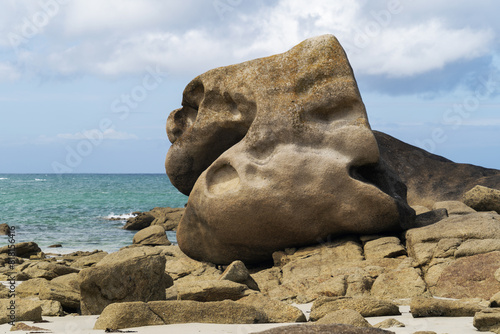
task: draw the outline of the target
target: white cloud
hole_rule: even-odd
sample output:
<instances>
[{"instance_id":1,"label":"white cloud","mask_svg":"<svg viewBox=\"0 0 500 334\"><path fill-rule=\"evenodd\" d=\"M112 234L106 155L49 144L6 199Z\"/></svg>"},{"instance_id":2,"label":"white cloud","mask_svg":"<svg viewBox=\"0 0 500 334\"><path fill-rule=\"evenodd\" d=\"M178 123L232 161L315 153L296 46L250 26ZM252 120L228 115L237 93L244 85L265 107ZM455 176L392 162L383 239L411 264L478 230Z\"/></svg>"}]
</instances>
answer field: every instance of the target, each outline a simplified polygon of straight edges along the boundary
<instances>
[{"instance_id":1,"label":"white cloud","mask_svg":"<svg viewBox=\"0 0 500 334\"><path fill-rule=\"evenodd\" d=\"M250 5L234 5L227 18L222 21L212 1L190 0L179 2L151 0L72 0L58 9L38 35L33 37L16 56L19 68L36 75L48 74L65 76L82 75L114 76L143 73L146 66L159 66L172 73L180 73L193 76L215 67L285 51L306 38L327 33L334 33L344 46L357 74L409 77L441 69L449 64L494 54L493 43L499 24L471 20L471 25L458 24L458 16L473 12L476 16L488 13L494 9L462 1L455 4L452 12L445 6L437 7L437 11L428 11L431 1L412 3L402 0L400 8L394 11L386 3L346 0L329 2L321 0L281 0L274 3L254 2ZM11 0L11 5L0 4L0 19L5 19L7 23L0 23L4 30L9 26L19 27L25 18L32 19L36 13L44 10L40 4L22 0L18 3ZM7 47L4 40L0 40L0 46Z\"/></svg>"},{"instance_id":2,"label":"white cloud","mask_svg":"<svg viewBox=\"0 0 500 334\"><path fill-rule=\"evenodd\" d=\"M138 139L138 135L117 131L113 129L106 129L105 131L101 131L97 129L93 129L91 130L87 130L82 132L74 133L75 134L68 133L58 134L57 137L58 139L75 140L85 140L85 139L98 141L106 139L117 140L131 140Z\"/></svg>"},{"instance_id":3,"label":"white cloud","mask_svg":"<svg viewBox=\"0 0 500 334\"><path fill-rule=\"evenodd\" d=\"M21 74L19 72L15 67L10 64L6 63L1 63L0 61L0 81L14 81L20 78Z\"/></svg>"}]
</instances>

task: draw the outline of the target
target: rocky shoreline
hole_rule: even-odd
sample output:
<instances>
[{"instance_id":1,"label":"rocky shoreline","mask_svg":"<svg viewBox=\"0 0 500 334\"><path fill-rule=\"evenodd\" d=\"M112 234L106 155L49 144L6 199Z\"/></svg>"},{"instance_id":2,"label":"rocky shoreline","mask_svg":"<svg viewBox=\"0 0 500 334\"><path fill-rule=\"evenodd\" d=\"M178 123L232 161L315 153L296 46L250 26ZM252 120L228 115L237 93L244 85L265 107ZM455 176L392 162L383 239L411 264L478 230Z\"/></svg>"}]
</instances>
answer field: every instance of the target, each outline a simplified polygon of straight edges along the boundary
<instances>
[{"instance_id":1,"label":"rocky shoreline","mask_svg":"<svg viewBox=\"0 0 500 334\"><path fill-rule=\"evenodd\" d=\"M314 324L344 323L356 326L369 327L364 317L397 316L401 305L410 305L412 317L474 317L474 326L481 330L500 331L500 215L495 211L479 212L459 201L436 202L433 210L417 207L417 220L426 221L425 226L408 230L402 234L347 236L325 240L314 246L273 252L273 263L247 266L238 260L225 267L194 260L184 255L177 245L170 245L164 231L152 233L159 237L133 238L142 241L110 254L100 251L55 255L45 255L34 242L15 244L19 256L9 258L6 247L0 248L0 281L16 280L16 321L40 321L44 316L83 315L100 315L94 329L115 329L185 323L251 324L308 322ZM0 304L7 306L9 289L1 285L0 290ZM309 317L294 305L312 303ZM157 229L161 225L152 225L137 232L136 236ZM4 310L2 306L1 323L9 322ZM437 221L427 221L424 217L442 217ZM10 270L7 262L14 259L14 270ZM432 297L450 298L445 300Z\"/></svg>"}]
</instances>

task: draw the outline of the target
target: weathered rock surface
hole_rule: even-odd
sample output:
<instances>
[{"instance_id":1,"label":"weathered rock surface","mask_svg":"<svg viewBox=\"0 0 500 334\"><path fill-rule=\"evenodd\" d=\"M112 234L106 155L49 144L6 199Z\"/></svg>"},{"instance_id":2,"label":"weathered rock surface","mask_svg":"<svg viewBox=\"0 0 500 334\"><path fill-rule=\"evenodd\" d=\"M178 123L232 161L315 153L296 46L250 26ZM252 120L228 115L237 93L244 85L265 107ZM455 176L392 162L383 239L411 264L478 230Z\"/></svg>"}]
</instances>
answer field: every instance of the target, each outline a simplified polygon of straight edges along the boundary
<instances>
[{"instance_id":1,"label":"weathered rock surface","mask_svg":"<svg viewBox=\"0 0 500 334\"><path fill-rule=\"evenodd\" d=\"M490 331L496 333L500 333L500 309L486 309L478 312L474 315L473 324L479 331Z\"/></svg>"},{"instance_id":2,"label":"weathered rock surface","mask_svg":"<svg viewBox=\"0 0 500 334\"><path fill-rule=\"evenodd\" d=\"M150 226L143 229L136 233L133 238L133 244L146 245L152 246L161 245L171 245L170 241L167 239L165 231L162 226L157 225L155 226Z\"/></svg>"},{"instance_id":3,"label":"weathered rock surface","mask_svg":"<svg viewBox=\"0 0 500 334\"><path fill-rule=\"evenodd\" d=\"M14 312L16 321L38 321L42 320L42 310L40 302L26 299L17 299L15 302L15 306L12 306L11 299L0 299L0 324L4 324L12 321L11 316ZM16 311L12 312L11 307L14 307Z\"/></svg>"},{"instance_id":4,"label":"weathered rock surface","mask_svg":"<svg viewBox=\"0 0 500 334\"><path fill-rule=\"evenodd\" d=\"M373 131L379 146L381 157L391 169L395 170L408 189L408 203L413 206L419 205L431 208L435 202L452 200L460 201L465 193L477 185L480 185L500 190L500 170L485 168L468 164L455 163L443 157L435 155L414 146L408 144L381 132Z\"/></svg>"},{"instance_id":5,"label":"weathered rock surface","mask_svg":"<svg viewBox=\"0 0 500 334\"><path fill-rule=\"evenodd\" d=\"M389 318L389 319L384 320L381 322L374 325L373 327L380 328L402 327L405 327L405 324L393 318Z\"/></svg>"},{"instance_id":6,"label":"weathered rock surface","mask_svg":"<svg viewBox=\"0 0 500 334\"><path fill-rule=\"evenodd\" d=\"M234 261L228 266L219 279L222 280L227 280L232 281L238 283L245 284L248 288L253 290L260 291L258 285L252 277L243 262L239 261Z\"/></svg>"},{"instance_id":7,"label":"weathered rock surface","mask_svg":"<svg viewBox=\"0 0 500 334\"><path fill-rule=\"evenodd\" d=\"M209 280L207 281L201 280L190 282L178 282L174 285L177 290L177 298L180 300L191 300L203 302L212 301L220 301L228 299L235 300L242 298L244 296L244 292L247 288L247 286L242 284L237 283L226 280Z\"/></svg>"},{"instance_id":8,"label":"weathered rock surface","mask_svg":"<svg viewBox=\"0 0 500 334\"><path fill-rule=\"evenodd\" d=\"M420 270L413 268L404 268L404 269L389 271L391 272L383 273L377 277L372 286L371 291L371 295L377 298L391 300L409 298L417 296L428 295L427 288L425 281L422 279Z\"/></svg>"},{"instance_id":9,"label":"weathered rock surface","mask_svg":"<svg viewBox=\"0 0 500 334\"><path fill-rule=\"evenodd\" d=\"M270 259L273 251L316 243L327 236L354 233L371 234L398 230L412 225L415 213L405 202L405 187L380 159L377 143L369 127L365 110L352 71L342 47L332 35L325 35L304 41L286 53L212 70L197 77L185 88L181 109L171 112L167 122L167 131L171 144L166 161L166 169L172 184L182 192L190 195L186 210L178 228L177 240L183 252L195 259L228 265L231 261L257 262Z\"/></svg>"},{"instance_id":10,"label":"weathered rock surface","mask_svg":"<svg viewBox=\"0 0 500 334\"><path fill-rule=\"evenodd\" d=\"M307 324L302 325L297 325L277 327L275 328L263 331L256 333L263 334L328 334L332 333L339 334L393 334L393 332L375 328L362 328L349 325L339 324L323 324L325 325L317 324L313 325Z\"/></svg>"},{"instance_id":11,"label":"weathered rock surface","mask_svg":"<svg viewBox=\"0 0 500 334\"><path fill-rule=\"evenodd\" d=\"M381 237L376 239L368 241L364 244L364 255L367 260L373 259L388 258L392 258L397 257L401 255L406 255L406 251L399 238L395 237Z\"/></svg>"},{"instance_id":12,"label":"weathered rock surface","mask_svg":"<svg viewBox=\"0 0 500 334\"><path fill-rule=\"evenodd\" d=\"M440 208L442 209L438 209L424 212L425 213L417 214L415 221L415 227L422 227L426 226L431 225L448 217L448 213L446 209L444 208Z\"/></svg>"},{"instance_id":13,"label":"weathered rock surface","mask_svg":"<svg viewBox=\"0 0 500 334\"><path fill-rule=\"evenodd\" d=\"M368 297L347 298L345 297L333 298L323 297L317 299L313 304L311 311L310 318L311 321L317 321L327 314L334 311L348 309L357 311L364 317L400 315L399 307L397 305L390 302Z\"/></svg>"},{"instance_id":14,"label":"weathered rock surface","mask_svg":"<svg viewBox=\"0 0 500 334\"><path fill-rule=\"evenodd\" d=\"M17 257L28 258L33 255L36 255L41 252L41 250L35 242L22 242L20 243L14 244L15 248L16 255ZM10 245L5 245L7 246L0 247L0 254L7 253L11 250Z\"/></svg>"},{"instance_id":15,"label":"weathered rock surface","mask_svg":"<svg viewBox=\"0 0 500 334\"><path fill-rule=\"evenodd\" d=\"M111 328L116 329L145 326L184 323L208 323L231 324L249 324L267 322L266 316L253 307L231 301L209 302L204 303L193 301L155 301L146 303L142 302L135 302L117 303L109 305L105 308L95 324L94 329L101 329Z\"/></svg>"},{"instance_id":16,"label":"weathered rock surface","mask_svg":"<svg viewBox=\"0 0 500 334\"><path fill-rule=\"evenodd\" d=\"M31 278L44 278L50 280L59 276L60 276L72 273L77 273L81 270L75 268L64 265L43 261L38 261L31 264L24 269L23 268L23 273L27 274Z\"/></svg>"},{"instance_id":17,"label":"weathered rock surface","mask_svg":"<svg viewBox=\"0 0 500 334\"><path fill-rule=\"evenodd\" d=\"M10 228L8 224L4 223L0 224L0 235L9 235L10 233Z\"/></svg>"},{"instance_id":18,"label":"weathered rock surface","mask_svg":"<svg viewBox=\"0 0 500 334\"><path fill-rule=\"evenodd\" d=\"M443 270L436 285L431 291L436 296L455 298L478 298L489 299L500 290L500 283L494 277L494 273L500 266L500 252L496 251L490 253L474 255L458 259Z\"/></svg>"},{"instance_id":19,"label":"weathered rock surface","mask_svg":"<svg viewBox=\"0 0 500 334\"><path fill-rule=\"evenodd\" d=\"M123 228L123 229L128 230L140 230L144 228L149 227L151 224L155 219L155 217L151 214L147 212L142 212L135 216L128 219Z\"/></svg>"},{"instance_id":20,"label":"weathered rock surface","mask_svg":"<svg viewBox=\"0 0 500 334\"><path fill-rule=\"evenodd\" d=\"M413 317L469 317L474 316L475 313L486 309L489 303L484 300L478 299L468 299L454 300L419 297L411 299L410 307L411 313Z\"/></svg>"},{"instance_id":21,"label":"weathered rock surface","mask_svg":"<svg viewBox=\"0 0 500 334\"><path fill-rule=\"evenodd\" d=\"M467 192L463 195L463 199L464 203L478 211L495 211L500 214L500 191L498 186L497 189L493 189L486 187L478 185Z\"/></svg>"},{"instance_id":22,"label":"weathered rock surface","mask_svg":"<svg viewBox=\"0 0 500 334\"><path fill-rule=\"evenodd\" d=\"M104 258L109 253L100 251L88 255L82 256L78 256L73 259L71 259L70 266L81 269L90 267L92 266ZM67 256L66 259L70 259Z\"/></svg>"},{"instance_id":23,"label":"weathered rock surface","mask_svg":"<svg viewBox=\"0 0 500 334\"><path fill-rule=\"evenodd\" d=\"M165 272L165 266L166 258L157 247L137 247L124 249L108 255L93 267L82 270L79 274L81 297L81 311L83 315L100 314L107 305L120 302L135 301L166 300L165 290L173 284L171 279Z\"/></svg>"},{"instance_id":24,"label":"weathered rock surface","mask_svg":"<svg viewBox=\"0 0 500 334\"><path fill-rule=\"evenodd\" d=\"M80 308L80 292L65 285L51 281L45 281L40 284L39 292L38 297L39 295L40 300L44 300L57 301L61 303L62 307L66 310L74 312Z\"/></svg>"},{"instance_id":25,"label":"weathered rock surface","mask_svg":"<svg viewBox=\"0 0 500 334\"><path fill-rule=\"evenodd\" d=\"M477 211L460 201L440 201L433 204L433 210L446 209L449 216L450 215L460 215L474 213Z\"/></svg>"},{"instance_id":26,"label":"weathered rock surface","mask_svg":"<svg viewBox=\"0 0 500 334\"><path fill-rule=\"evenodd\" d=\"M155 220L151 223L151 227L152 226L158 225L163 227L165 231L176 230L179 223L185 210L184 208L157 207L148 212L155 217Z\"/></svg>"},{"instance_id":27,"label":"weathered rock surface","mask_svg":"<svg viewBox=\"0 0 500 334\"><path fill-rule=\"evenodd\" d=\"M258 293L254 293L238 300L237 302L252 306L259 310L265 314L269 322L274 323L306 322L306 318L303 312L297 308L286 303L276 300L270 298L262 294Z\"/></svg>"},{"instance_id":28,"label":"weathered rock surface","mask_svg":"<svg viewBox=\"0 0 500 334\"><path fill-rule=\"evenodd\" d=\"M359 312L349 309L340 310L331 312L327 314L316 322L318 324L344 324L351 325L357 327L366 327L370 328L373 327L369 322L365 320L363 316Z\"/></svg>"}]
</instances>

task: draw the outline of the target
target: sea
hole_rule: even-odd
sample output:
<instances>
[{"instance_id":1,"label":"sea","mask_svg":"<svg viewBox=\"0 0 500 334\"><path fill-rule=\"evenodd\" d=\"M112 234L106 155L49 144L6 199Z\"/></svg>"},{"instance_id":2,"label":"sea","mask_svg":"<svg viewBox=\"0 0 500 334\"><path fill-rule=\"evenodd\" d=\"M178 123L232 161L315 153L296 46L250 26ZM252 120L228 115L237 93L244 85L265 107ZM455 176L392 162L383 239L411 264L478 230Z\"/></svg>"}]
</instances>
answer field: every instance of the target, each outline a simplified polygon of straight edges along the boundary
<instances>
[{"instance_id":1,"label":"sea","mask_svg":"<svg viewBox=\"0 0 500 334\"><path fill-rule=\"evenodd\" d=\"M125 222L134 212L150 210L155 207L183 207L187 202L187 197L179 192L170 182L166 174L0 174L0 224L5 223L16 228L13 240L17 242L35 241L45 253L65 254L77 251L87 251L100 250L112 252L131 244L135 231L128 231L123 229ZM11 242L6 236L0 236L0 248ZM167 232L168 239L175 243L175 232ZM48 247L57 244L63 246L56 248Z\"/></svg>"}]
</instances>

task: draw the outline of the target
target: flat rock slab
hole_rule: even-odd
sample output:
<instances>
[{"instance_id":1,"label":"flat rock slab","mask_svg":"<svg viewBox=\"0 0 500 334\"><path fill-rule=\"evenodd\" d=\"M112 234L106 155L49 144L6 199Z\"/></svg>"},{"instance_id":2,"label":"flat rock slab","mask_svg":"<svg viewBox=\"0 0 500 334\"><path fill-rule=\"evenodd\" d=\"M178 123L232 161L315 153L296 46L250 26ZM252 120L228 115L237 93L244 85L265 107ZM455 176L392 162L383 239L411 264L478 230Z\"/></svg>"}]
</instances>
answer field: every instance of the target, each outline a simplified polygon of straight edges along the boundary
<instances>
[{"instance_id":1,"label":"flat rock slab","mask_svg":"<svg viewBox=\"0 0 500 334\"><path fill-rule=\"evenodd\" d=\"M410 305L411 315L416 318L419 317L471 317L477 312L479 312L487 308L487 302L479 299L473 300L449 300L432 298L418 297L416 298L412 298Z\"/></svg>"},{"instance_id":2,"label":"flat rock slab","mask_svg":"<svg viewBox=\"0 0 500 334\"><path fill-rule=\"evenodd\" d=\"M263 331L256 333L263 334L329 334L333 333L338 334L393 334L393 332L375 328L362 328L349 325L337 324L307 324L305 325L298 325L279 327Z\"/></svg>"},{"instance_id":3,"label":"flat rock slab","mask_svg":"<svg viewBox=\"0 0 500 334\"><path fill-rule=\"evenodd\" d=\"M267 323L267 319L265 315L254 307L230 301L210 302L182 301L155 301L146 303L142 302L131 302L110 304L105 308L95 324L94 329L103 329L110 328L117 329L168 324L195 323L239 324Z\"/></svg>"}]
</instances>

